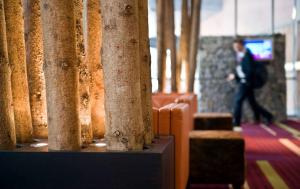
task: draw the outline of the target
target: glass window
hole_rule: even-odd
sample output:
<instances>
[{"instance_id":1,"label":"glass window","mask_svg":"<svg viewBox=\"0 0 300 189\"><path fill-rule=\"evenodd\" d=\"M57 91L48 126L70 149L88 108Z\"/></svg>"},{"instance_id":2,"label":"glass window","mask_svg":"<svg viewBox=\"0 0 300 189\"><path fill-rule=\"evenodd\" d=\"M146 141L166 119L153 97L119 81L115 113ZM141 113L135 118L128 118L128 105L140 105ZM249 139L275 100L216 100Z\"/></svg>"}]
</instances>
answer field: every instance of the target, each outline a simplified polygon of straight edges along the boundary
<instances>
[{"instance_id":1,"label":"glass window","mask_svg":"<svg viewBox=\"0 0 300 189\"><path fill-rule=\"evenodd\" d=\"M292 61L293 53L293 28L292 24L293 24L292 16L294 0L275 0L275 6L274 4L275 14L275 31L286 35L286 59L287 63Z\"/></svg>"},{"instance_id":2,"label":"glass window","mask_svg":"<svg viewBox=\"0 0 300 189\"><path fill-rule=\"evenodd\" d=\"M272 8L271 4L271 0L238 0L238 34L241 35L254 35L265 34L269 34L272 32L271 29L271 12Z\"/></svg>"},{"instance_id":3,"label":"glass window","mask_svg":"<svg viewBox=\"0 0 300 189\"><path fill-rule=\"evenodd\" d=\"M200 35L203 36L230 36L234 35L234 0L202 0L201 19L201 31Z\"/></svg>"}]
</instances>

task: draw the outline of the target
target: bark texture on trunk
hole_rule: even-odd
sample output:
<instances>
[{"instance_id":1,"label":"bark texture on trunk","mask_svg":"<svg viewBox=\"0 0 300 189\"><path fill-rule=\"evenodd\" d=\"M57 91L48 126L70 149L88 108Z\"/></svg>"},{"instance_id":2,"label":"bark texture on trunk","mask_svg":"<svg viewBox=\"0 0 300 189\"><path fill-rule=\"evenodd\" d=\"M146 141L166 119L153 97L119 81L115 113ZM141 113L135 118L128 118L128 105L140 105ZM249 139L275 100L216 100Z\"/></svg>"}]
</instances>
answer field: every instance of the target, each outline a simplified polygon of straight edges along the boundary
<instances>
[{"instance_id":1,"label":"bark texture on trunk","mask_svg":"<svg viewBox=\"0 0 300 189\"><path fill-rule=\"evenodd\" d=\"M32 120L33 132L33 138L48 138L47 118L47 114L45 86L45 81L43 69L43 59L44 61L43 52L42 32L41 19L40 0L24 0L24 7L25 29L26 58L28 74L29 93L30 95L30 103Z\"/></svg>"},{"instance_id":2,"label":"bark texture on trunk","mask_svg":"<svg viewBox=\"0 0 300 189\"><path fill-rule=\"evenodd\" d=\"M24 29L23 9L22 4L22 0L4 0L4 6L6 23L7 37L7 42L9 61L11 65L12 71L11 82L12 80L12 90L14 109L15 126L16 132L17 142L23 143L32 141L32 123L29 98L29 93L27 77L26 58L25 50Z\"/></svg>"},{"instance_id":3,"label":"bark texture on trunk","mask_svg":"<svg viewBox=\"0 0 300 189\"><path fill-rule=\"evenodd\" d=\"M80 130L79 111L78 72L78 68L76 58L76 48L74 16L74 4L67 0L42 0L41 6L42 10L42 19L45 56L45 75L46 83L47 105L48 114L49 142L49 150L80 150Z\"/></svg>"},{"instance_id":4,"label":"bark texture on trunk","mask_svg":"<svg viewBox=\"0 0 300 189\"><path fill-rule=\"evenodd\" d=\"M91 116L90 93L89 87L90 83L90 74L87 63L85 57L85 51L83 31L83 0L74 0L75 18L76 45L77 59L77 63L79 67L79 114L81 129L81 134L82 142L87 144L92 143L93 137L93 131L91 123Z\"/></svg>"},{"instance_id":5,"label":"bark texture on trunk","mask_svg":"<svg viewBox=\"0 0 300 189\"><path fill-rule=\"evenodd\" d=\"M0 92L0 131L0 150L7 150L14 149L16 145L16 140L15 129L14 118L13 107L11 87L11 70L8 59L7 45L6 32L6 26L4 13L3 0L0 0Z\"/></svg>"},{"instance_id":6,"label":"bark texture on trunk","mask_svg":"<svg viewBox=\"0 0 300 189\"><path fill-rule=\"evenodd\" d=\"M188 92L193 92L194 88L194 84L195 74L197 62L197 56L199 40L200 20L200 14L201 4L201 0L193 0L193 6L192 4L193 9L192 10L191 33L190 37L189 60L190 68L189 79Z\"/></svg>"},{"instance_id":7,"label":"bark texture on trunk","mask_svg":"<svg viewBox=\"0 0 300 189\"><path fill-rule=\"evenodd\" d=\"M165 63L165 59L166 53L165 55L164 38L164 21L165 9L164 11L165 4L165 0L156 0L156 4L157 22L157 68L158 76L157 74L158 82L158 92L163 92L163 91L165 87L165 71L166 67Z\"/></svg>"},{"instance_id":8,"label":"bark texture on trunk","mask_svg":"<svg viewBox=\"0 0 300 189\"><path fill-rule=\"evenodd\" d=\"M139 35L138 0L110 0L101 2L101 8L103 16L103 50L102 59L104 72L105 94L106 126L106 132L105 137L107 141L107 149L112 150L124 151L131 150L142 150L144 143L144 129L142 117L140 81L140 67L139 44Z\"/></svg>"},{"instance_id":9,"label":"bark texture on trunk","mask_svg":"<svg viewBox=\"0 0 300 189\"><path fill-rule=\"evenodd\" d=\"M165 0L165 7L164 26L165 24L164 32L165 32L164 36L165 42L164 41L165 46L164 50L165 52L168 48L170 50L171 68L171 91L173 92L177 92L177 87L176 82L178 75L177 77L176 68L176 39L175 35L174 14L174 4L173 0ZM166 64L165 61L164 64Z\"/></svg>"},{"instance_id":10,"label":"bark texture on trunk","mask_svg":"<svg viewBox=\"0 0 300 189\"><path fill-rule=\"evenodd\" d=\"M93 133L94 137L99 138L103 138L105 131L105 122L104 99L104 95L103 72L103 68L100 54L102 43L102 34L101 27L102 23L100 7L100 0L88 0L87 3L87 58L89 69L91 73L91 83L90 87L91 101L91 121L93 129Z\"/></svg>"},{"instance_id":11,"label":"bark texture on trunk","mask_svg":"<svg viewBox=\"0 0 300 189\"><path fill-rule=\"evenodd\" d=\"M141 96L142 110L143 118L143 122L145 129L145 137L144 135L145 143L148 145L152 143L153 136L152 117L152 96L151 73L151 63L149 37L148 38L149 33L148 28L148 0L139 0L139 35L140 69L140 74Z\"/></svg>"},{"instance_id":12,"label":"bark texture on trunk","mask_svg":"<svg viewBox=\"0 0 300 189\"><path fill-rule=\"evenodd\" d=\"M188 86L189 70L189 65L188 61L189 54L189 50L190 30L190 17L188 11L188 0L182 0L181 21L181 34L180 38L178 55L177 64L177 85L178 91L180 88L181 80L180 76L182 71L183 66L184 67L186 78L185 76L186 81L185 86Z\"/></svg>"}]
</instances>

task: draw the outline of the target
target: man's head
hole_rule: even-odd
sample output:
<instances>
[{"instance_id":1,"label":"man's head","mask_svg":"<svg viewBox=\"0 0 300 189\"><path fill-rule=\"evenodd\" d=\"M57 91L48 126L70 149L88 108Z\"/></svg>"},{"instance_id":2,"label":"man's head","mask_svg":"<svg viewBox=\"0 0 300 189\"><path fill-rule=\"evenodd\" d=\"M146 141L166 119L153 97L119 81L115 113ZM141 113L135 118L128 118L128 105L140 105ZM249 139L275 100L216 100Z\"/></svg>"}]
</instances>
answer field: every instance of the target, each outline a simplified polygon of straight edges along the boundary
<instances>
[{"instance_id":1,"label":"man's head","mask_svg":"<svg viewBox=\"0 0 300 189\"><path fill-rule=\"evenodd\" d=\"M238 53L239 52L243 52L245 49L244 44L244 40L240 38L236 38L238 39L235 39L233 45L233 49Z\"/></svg>"}]
</instances>

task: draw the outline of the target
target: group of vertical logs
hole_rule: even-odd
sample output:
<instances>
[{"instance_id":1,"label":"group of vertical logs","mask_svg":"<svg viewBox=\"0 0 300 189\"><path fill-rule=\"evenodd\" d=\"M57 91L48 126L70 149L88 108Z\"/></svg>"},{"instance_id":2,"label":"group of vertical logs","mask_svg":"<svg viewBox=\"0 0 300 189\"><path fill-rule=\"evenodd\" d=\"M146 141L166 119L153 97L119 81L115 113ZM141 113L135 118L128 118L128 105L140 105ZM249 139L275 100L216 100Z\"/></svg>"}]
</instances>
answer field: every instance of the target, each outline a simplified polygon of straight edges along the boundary
<instances>
[{"instance_id":1,"label":"group of vertical logs","mask_svg":"<svg viewBox=\"0 0 300 189\"><path fill-rule=\"evenodd\" d=\"M189 6L189 0L182 0L182 10L181 31L181 35L180 39L178 52L176 52L176 38L174 32L174 6L172 0L157 0L157 46L158 79L158 91L163 92L166 86L166 67L165 63L166 59L166 50L170 48L171 54L171 71L172 75L171 80L171 88L172 92L180 91L181 81L181 77L182 67L184 66L185 70L187 91L189 92L193 92L194 81L194 77L196 69L199 35L201 0L191 0L191 6ZM191 7L192 11L189 11L189 7Z\"/></svg>"},{"instance_id":2,"label":"group of vertical logs","mask_svg":"<svg viewBox=\"0 0 300 189\"><path fill-rule=\"evenodd\" d=\"M31 142L32 138L32 123L30 107L29 94L28 82L27 78L26 59L25 49L24 30L23 9L22 4L22 0L4 0L4 8L6 25L8 57L12 72L11 79L11 84L13 101L14 109L14 115L16 135L17 141L22 142Z\"/></svg>"},{"instance_id":3,"label":"group of vertical logs","mask_svg":"<svg viewBox=\"0 0 300 189\"><path fill-rule=\"evenodd\" d=\"M43 65L43 51L39 0L24 0L24 8L21 0L9 1L11 0L0 0L1 18L1 27L0 68L0 85L1 89L0 102L1 106L0 113L0 149L12 149L16 146L16 142L23 143L32 142L33 137L40 138L47 138L47 118L45 96L45 83L42 69ZM26 23L24 28L23 9ZM26 41L26 54L25 51L25 39Z\"/></svg>"},{"instance_id":4,"label":"group of vertical logs","mask_svg":"<svg viewBox=\"0 0 300 189\"><path fill-rule=\"evenodd\" d=\"M150 78L150 72L142 76L143 73L150 71L149 58L150 60L149 47L149 42L146 35L148 33L147 14L141 12L147 10L147 1L127 0L111 0L101 2L101 7L103 19L103 45L102 58L104 74L105 92L106 131L105 137L107 142L107 148L110 150L124 151L131 150L142 150L146 142L151 144L152 138L151 114L152 108L149 106L151 95L145 95L146 91L151 91Z\"/></svg>"},{"instance_id":5,"label":"group of vertical logs","mask_svg":"<svg viewBox=\"0 0 300 189\"><path fill-rule=\"evenodd\" d=\"M79 150L81 143L92 143L93 137L100 138L104 137L104 93L102 75L102 68L100 60L101 38L101 30L100 1L96 0L85 1L87 4L86 18L88 23L86 29L87 44L85 49L83 22L83 0L77 0L71 1L66 0L58 1L42 0L41 6L42 8L43 29L45 54L45 63L44 63L46 83L48 111L49 141L49 149L54 150Z\"/></svg>"},{"instance_id":6,"label":"group of vertical logs","mask_svg":"<svg viewBox=\"0 0 300 189\"><path fill-rule=\"evenodd\" d=\"M0 101L1 105L0 114L0 149L13 149L17 142L31 142L33 138L48 138L49 150L79 150L82 142L91 143L93 138L101 138L105 135L108 149L121 151L136 150L142 150L145 145L150 145L153 139L151 89L151 63L148 33L148 0L113 0L107 1L91 0L85 1L87 11L83 12L83 0L23 0L24 8L21 0L0 0ZM104 82L105 86L105 112L104 109ZM83 26L83 18L86 18L86 27ZM25 30L24 32L23 7L25 19ZM106 133L104 126L104 119L106 124ZM85 43L83 37L87 38ZM103 13L102 17L100 9Z\"/></svg>"}]
</instances>

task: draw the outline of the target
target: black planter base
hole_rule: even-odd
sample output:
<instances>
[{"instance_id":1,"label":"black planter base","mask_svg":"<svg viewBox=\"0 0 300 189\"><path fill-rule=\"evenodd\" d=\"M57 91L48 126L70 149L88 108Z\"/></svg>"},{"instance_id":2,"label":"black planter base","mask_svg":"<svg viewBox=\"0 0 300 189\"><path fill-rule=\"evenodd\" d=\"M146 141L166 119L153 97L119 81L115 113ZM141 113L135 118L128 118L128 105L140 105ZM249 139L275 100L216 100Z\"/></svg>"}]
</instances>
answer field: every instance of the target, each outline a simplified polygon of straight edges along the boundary
<instances>
[{"instance_id":1,"label":"black planter base","mask_svg":"<svg viewBox=\"0 0 300 189\"><path fill-rule=\"evenodd\" d=\"M23 147L19 148L14 151L0 151L0 189L22 189L26 188L35 189L174 189L174 144L173 137L162 137L156 139L151 148L142 151L132 152L107 152L104 147L87 147L78 152L48 152L47 147L38 148L28 147Z\"/></svg>"}]
</instances>

